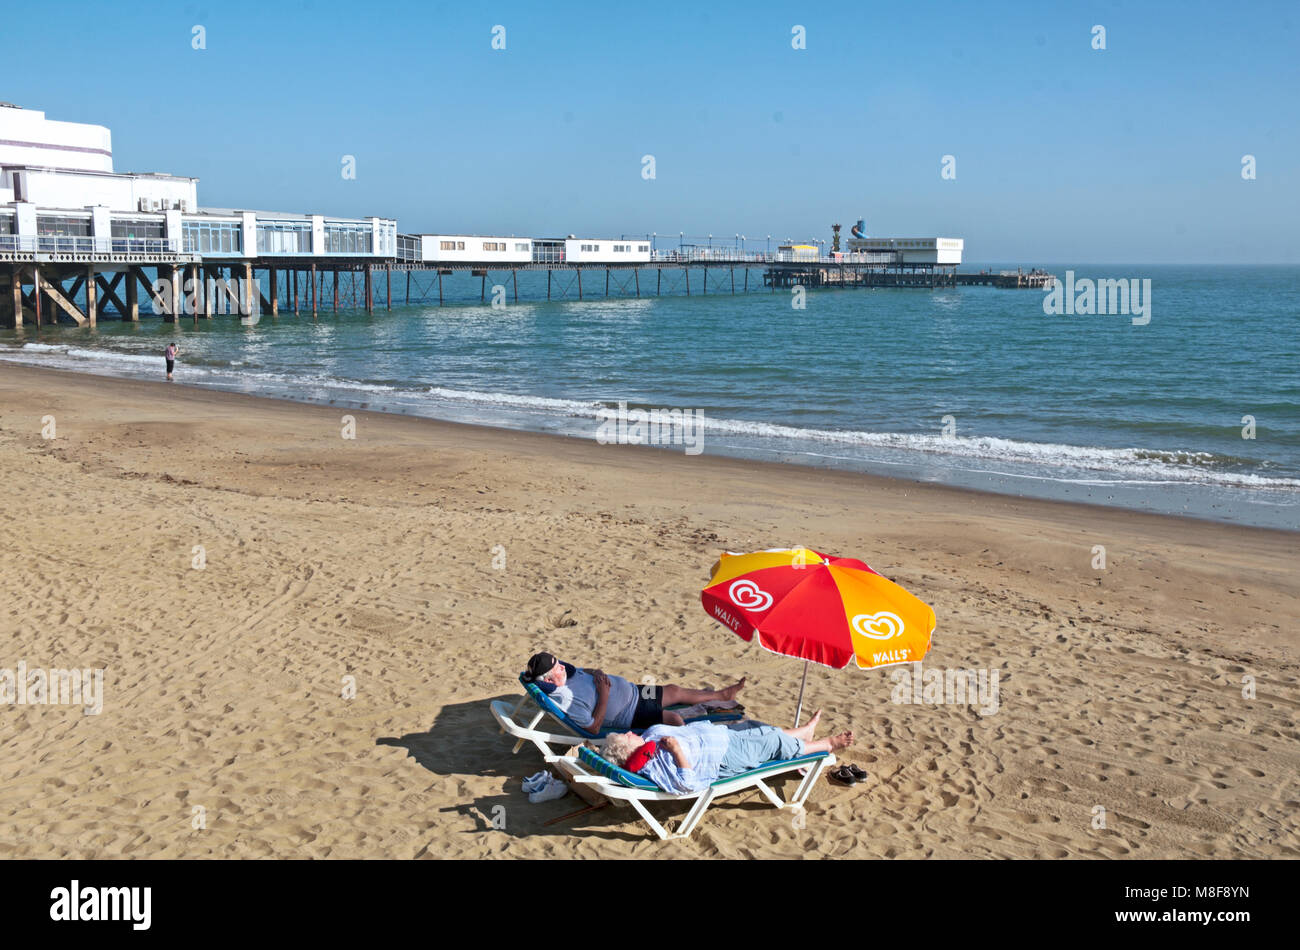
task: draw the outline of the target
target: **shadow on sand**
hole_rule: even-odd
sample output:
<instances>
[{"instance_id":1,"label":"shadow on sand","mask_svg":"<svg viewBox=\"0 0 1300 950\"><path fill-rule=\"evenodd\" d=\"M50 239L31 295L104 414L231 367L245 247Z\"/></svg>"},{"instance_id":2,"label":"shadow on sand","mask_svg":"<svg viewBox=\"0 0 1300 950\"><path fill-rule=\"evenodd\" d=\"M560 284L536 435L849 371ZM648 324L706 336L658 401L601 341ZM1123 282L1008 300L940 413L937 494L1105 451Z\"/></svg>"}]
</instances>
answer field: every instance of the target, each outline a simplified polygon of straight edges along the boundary
<instances>
[{"instance_id":1,"label":"shadow on sand","mask_svg":"<svg viewBox=\"0 0 1300 950\"><path fill-rule=\"evenodd\" d=\"M380 737L376 744L404 748L417 764L433 774L453 779L476 775L503 780L503 792L440 810L464 815L476 821L473 833L496 830L519 838L540 835L566 836L595 833L606 838L638 841L650 834L630 808L609 806L547 825L547 821L565 816L586 807L587 803L572 793L554 801L531 804L521 786L524 778L546 767L531 743L512 756L513 741L502 733L490 715L490 699L445 705L427 732L415 732L396 737ZM492 697L515 706L519 694Z\"/></svg>"}]
</instances>

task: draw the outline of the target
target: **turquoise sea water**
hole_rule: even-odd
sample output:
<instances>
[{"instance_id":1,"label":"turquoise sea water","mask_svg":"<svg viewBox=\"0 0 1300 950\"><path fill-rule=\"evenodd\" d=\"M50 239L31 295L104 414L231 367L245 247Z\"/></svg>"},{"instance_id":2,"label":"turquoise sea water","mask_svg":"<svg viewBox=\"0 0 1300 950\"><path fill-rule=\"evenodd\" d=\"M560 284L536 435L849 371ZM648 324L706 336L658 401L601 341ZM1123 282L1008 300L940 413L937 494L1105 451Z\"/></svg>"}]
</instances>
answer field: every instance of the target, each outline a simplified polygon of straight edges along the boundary
<instances>
[{"instance_id":1,"label":"turquoise sea water","mask_svg":"<svg viewBox=\"0 0 1300 950\"><path fill-rule=\"evenodd\" d=\"M246 326L233 316L170 325L145 315L136 326L105 318L95 330L63 326L0 332L0 373L6 360L122 376L163 378L162 347L174 337L182 346L178 383L595 438L602 406L701 410L704 451L848 468L993 490L1300 529L1300 267L1048 266L1059 276L1151 279L1151 320L1141 327L1123 315L1046 316L1041 292L990 289L808 291L805 309L794 309L790 291L736 293L717 271L708 295L682 296L680 278L664 271L665 291L675 279L677 294L659 297L604 296L604 273L584 278L589 299L546 302L544 274L519 275L519 302L497 309L479 303L480 280L466 276L445 279L446 303L400 305L378 310L281 316ZM641 291L653 293L655 271L642 271Z\"/></svg>"}]
</instances>

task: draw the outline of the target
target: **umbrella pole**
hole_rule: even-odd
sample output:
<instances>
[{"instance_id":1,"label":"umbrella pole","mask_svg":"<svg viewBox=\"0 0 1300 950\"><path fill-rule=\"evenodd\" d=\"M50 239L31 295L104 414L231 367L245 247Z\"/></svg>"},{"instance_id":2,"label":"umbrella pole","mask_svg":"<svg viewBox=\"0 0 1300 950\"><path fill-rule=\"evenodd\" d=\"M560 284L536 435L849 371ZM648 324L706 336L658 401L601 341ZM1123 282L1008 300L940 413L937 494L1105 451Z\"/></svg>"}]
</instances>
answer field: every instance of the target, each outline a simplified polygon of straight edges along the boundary
<instances>
[{"instance_id":1,"label":"umbrella pole","mask_svg":"<svg viewBox=\"0 0 1300 950\"><path fill-rule=\"evenodd\" d=\"M794 722L794 728L798 728L801 715L802 705L805 691L809 662L810 661L806 660L800 688L797 706L796 715Z\"/></svg>"}]
</instances>

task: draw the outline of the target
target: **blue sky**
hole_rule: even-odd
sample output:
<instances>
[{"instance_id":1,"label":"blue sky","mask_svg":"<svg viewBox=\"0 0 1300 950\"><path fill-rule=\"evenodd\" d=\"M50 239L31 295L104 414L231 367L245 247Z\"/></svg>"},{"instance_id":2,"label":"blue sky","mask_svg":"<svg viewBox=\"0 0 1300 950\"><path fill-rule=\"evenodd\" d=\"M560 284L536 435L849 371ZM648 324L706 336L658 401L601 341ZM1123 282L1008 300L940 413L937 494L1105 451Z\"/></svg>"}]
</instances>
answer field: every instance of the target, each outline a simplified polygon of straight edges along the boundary
<instances>
[{"instance_id":1,"label":"blue sky","mask_svg":"<svg viewBox=\"0 0 1300 950\"><path fill-rule=\"evenodd\" d=\"M864 217L873 236L964 236L969 260L1026 262L1300 262L1300 6L1293 3L944 3L879 4L673 3L350 3L304 0L272 4L205 0L197 3L57 3L10 5L5 14L5 81L0 97L63 119L110 126L117 168L197 175L202 205L397 217L401 231L608 235L643 232L829 238L830 224ZM1240 177L1245 154L1256 156L1257 180ZM955 155L956 179L940 178L942 156ZM342 156L356 156L356 180L340 176ZM1095 24L1106 27L1106 51L1090 47ZM492 50L492 27L505 26L506 50ZM806 27L807 49L790 46L794 25ZM195 24L206 27L206 50L191 48ZM656 179L640 175L645 154L655 156Z\"/></svg>"}]
</instances>

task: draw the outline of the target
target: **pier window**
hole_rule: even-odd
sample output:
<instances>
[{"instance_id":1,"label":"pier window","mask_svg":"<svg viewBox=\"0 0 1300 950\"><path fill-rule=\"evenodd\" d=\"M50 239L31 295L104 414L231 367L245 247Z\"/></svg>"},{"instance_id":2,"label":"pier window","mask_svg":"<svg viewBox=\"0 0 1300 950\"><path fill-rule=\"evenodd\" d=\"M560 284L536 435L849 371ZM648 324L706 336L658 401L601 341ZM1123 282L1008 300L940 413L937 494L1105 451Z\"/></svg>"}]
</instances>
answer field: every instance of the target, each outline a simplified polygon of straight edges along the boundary
<instances>
[{"instance_id":1,"label":"pier window","mask_svg":"<svg viewBox=\"0 0 1300 950\"><path fill-rule=\"evenodd\" d=\"M257 227L257 250L259 254L296 254L311 253L312 245L311 226L310 222L289 222L285 221L263 222L259 221Z\"/></svg>"},{"instance_id":2,"label":"pier window","mask_svg":"<svg viewBox=\"0 0 1300 950\"><path fill-rule=\"evenodd\" d=\"M114 218L111 223L112 251L117 252L136 252L162 249L158 242L165 238L165 226L164 221L157 219Z\"/></svg>"},{"instance_id":3,"label":"pier window","mask_svg":"<svg viewBox=\"0 0 1300 950\"><path fill-rule=\"evenodd\" d=\"M532 261L537 262L564 262L566 255L566 243L562 240L551 240L539 239L532 242Z\"/></svg>"},{"instance_id":4,"label":"pier window","mask_svg":"<svg viewBox=\"0 0 1300 950\"><path fill-rule=\"evenodd\" d=\"M112 238L139 239L159 239L165 237L165 229L164 222L160 220L122 219L114 219L111 223Z\"/></svg>"},{"instance_id":5,"label":"pier window","mask_svg":"<svg viewBox=\"0 0 1300 950\"><path fill-rule=\"evenodd\" d=\"M367 224L332 224L326 223L326 252L334 254L368 254L372 253L373 235L371 226Z\"/></svg>"},{"instance_id":6,"label":"pier window","mask_svg":"<svg viewBox=\"0 0 1300 950\"><path fill-rule=\"evenodd\" d=\"M90 216L84 217L37 215L38 250L50 252L59 251L88 251L92 248Z\"/></svg>"},{"instance_id":7,"label":"pier window","mask_svg":"<svg viewBox=\"0 0 1300 950\"><path fill-rule=\"evenodd\" d=\"M526 241L521 243L515 243L514 251L518 252L529 252L529 245Z\"/></svg>"},{"instance_id":8,"label":"pier window","mask_svg":"<svg viewBox=\"0 0 1300 950\"><path fill-rule=\"evenodd\" d=\"M241 223L237 221L196 221L188 220L183 222L183 237L186 252L205 254L242 254L242 230Z\"/></svg>"},{"instance_id":9,"label":"pier window","mask_svg":"<svg viewBox=\"0 0 1300 950\"><path fill-rule=\"evenodd\" d=\"M10 235L14 234L14 216L10 215L0 214L0 235Z\"/></svg>"},{"instance_id":10,"label":"pier window","mask_svg":"<svg viewBox=\"0 0 1300 950\"><path fill-rule=\"evenodd\" d=\"M80 217L41 215L37 218L37 231L40 236L90 236L91 230L91 223L89 217Z\"/></svg>"}]
</instances>

